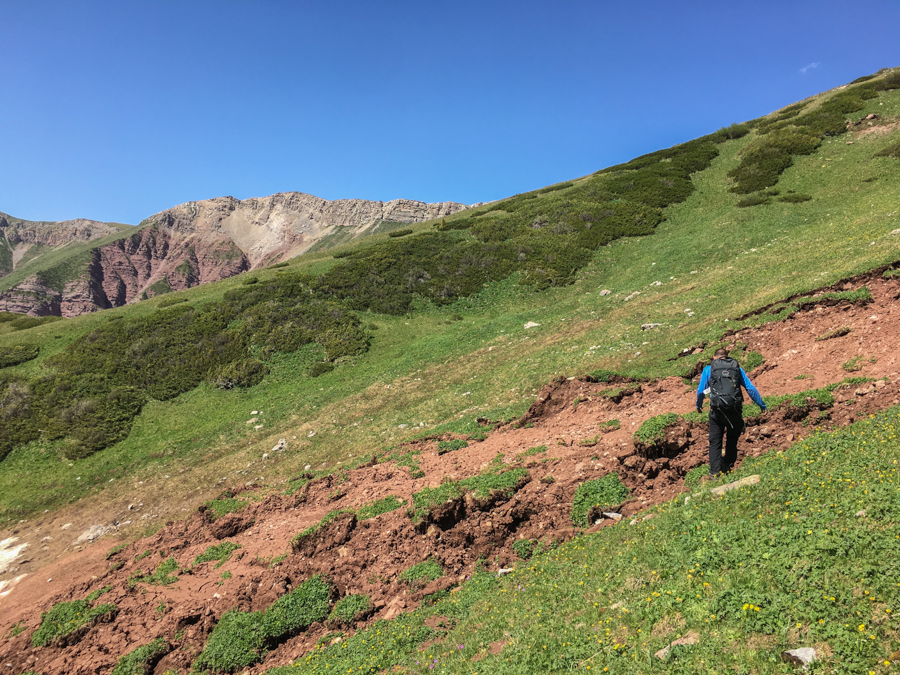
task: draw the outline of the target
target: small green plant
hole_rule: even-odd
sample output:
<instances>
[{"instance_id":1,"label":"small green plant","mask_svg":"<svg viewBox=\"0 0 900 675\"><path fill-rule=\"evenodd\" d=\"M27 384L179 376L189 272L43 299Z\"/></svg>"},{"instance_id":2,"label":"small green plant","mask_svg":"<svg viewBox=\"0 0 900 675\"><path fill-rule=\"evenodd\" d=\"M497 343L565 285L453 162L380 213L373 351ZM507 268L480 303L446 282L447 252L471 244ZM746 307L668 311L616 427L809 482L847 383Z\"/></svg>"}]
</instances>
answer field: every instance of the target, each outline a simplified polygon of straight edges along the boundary
<instances>
[{"instance_id":1,"label":"small green plant","mask_svg":"<svg viewBox=\"0 0 900 675\"><path fill-rule=\"evenodd\" d=\"M27 627L26 621L18 621L10 627L9 631L4 635L5 639L9 639L18 635L25 631Z\"/></svg>"},{"instance_id":2,"label":"small green plant","mask_svg":"<svg viewBox=\"0 0 900 675\"><path fill-rule=\"evenodd\" d=\"M55 605L47 612L41 614L41 624L30 639L35 647L40 647L50 643L58 638L73 632L85 625L107 614L113 613L118 611L117 605L111 603L94 606L86 599L67 602L62 602Z\"/></svg>"},{"instance_id":3,"label":"small green plant","mask_svg":"<svg viewBox=\"0 0 900 675\"><path fill-rule=\"evenodd\" d=\"M440 562L434 558L430 559L412 566L400 574L399 580L414 586L423 585L440 578L444 575L444 571Z\"/></svg>"},{"instance_id":4,"label":"small green plant","mask_svg":"<svg viewBox=\"0 0 900 675\"><path fill-rule=\"evenodd\" d=\"M9 346L0 347L0 368L17 365L32 360L38 356L39 352L39 347L35 345L13 345Z\"/></svg>"},{"instance_id":5,"label":"small green plant","mask_svg":"<svg viewBox=\"0 0 900 675\"><path fill-rule=\"evenodd\" d=\"M219 582L220 587L224 582L225 581L233 577L231 572L226 570L220 575L221 579Z\"/></svg>"},{"instance_id":6,"label":"small green plant","mask_svg":"<svg viewBox=\"0 0 900 675\"><path fill-rule=\"evenodd\" d=\"M619 430L621 427L621 422L617 419L613 419L605 422L600 423L599 427L601 431L606 432Z\"/></svg>"},{"instance_id":7,"label":"small green plant","mask_svg":"<svg viewBox=\"0 0 900 675\"><path fill-rule=\"evenodd\" d=\"M486 499L492 497L509 498L528 481L528 473L526 469L494 470L490 468L481 474L458 481L446 480L434 488L426 488L419 492L413 494L413 503L409 514L416 523L428 516L433 508L448 501L462 497L468 491L477 499Z\"/></svg>"},{"instance_id":8,"label":"small green plant","mask_svg":"<svg viewBox=\"0 0 900 675\"><path fill-rule=\"evenodd\" d=\"M778 201L786 203L801 203L812 200L812 196L808 194L795 193L792 193L781 196Z\"/></svg>"},{"instance_id":9,"label":"small green plant","mask_svg":"<svg viewBox=\"0 0 900 675\"><path fill-rule=\"evenodd\" d=\"M150 675L153 671L153 666L166 654L170 651L170 647L163 638L159 637L151 642L136 649L119 659L111 675Z\"/></svg>"},{"instance_id":10,"label":"small green plant","mask_svg":"<svg viewBox=\"0 0 900 675\"><path fill-rule=\"evenodd\" d=\"M578 442L578 445L584 447L592 447L596 445L599 441L599 434L591 438L584 439Z\"/></svg>"},{"instance_id":11,"label":"small green plant","mask_svg":"<svg viewBox=\"0 0 900 675\"><path fill-rule=\"evenodd\" d=\"M156 608L156 613L161 616L164 616L167 610L167 605L163 602L161 602Z\"/></svg>"},{"instance_id":12,"label":"small green plant","mask_svg":"<svg viewBox=\"0 0 900 675\"><path fill-rule=\"evenodd\" d=\"M517 459L522 460L528 457L544 453L548 451L548 446L544 445L531 447L517 454Z\"/></svg>"},{"instance_id":13,"label":"small green plant","mask_svg":"<svg viewBox=\"0 0 900 675\"><path fill-rule=\"evenodd\" d=\"M770 197L762 193L748 195L737 202L737 206L740 208L745 208L753 206L768 204L771 202Z\"/></svg>"},{"instance_id":14,"label":"small green plant","mask_svg":"<svg viewBox=\"0 0 900 675\"><path fill-rule=\"evenodd\" d=\"M813 376L809 374L799 374L792 379L797 380L811 379L815 376Z\"/></svg>"},{"instance_id":15,"label":"small green plant","mask_svg":"<svg viewBox=\"0 0 900 675\"><path fill-rule=\"evenodd\" d=\"M129 578L128 583L130 587L134 587L138 583L143 583L151 585L159 585L166 586L177 582L180 578L172 573L179 569L179 565L174 558L170 557L158 565L152 574L144 575L139 571Z\"/></svg>"},{"instance_id":16,"label":"small green plant","mask_svg":"<svg viewBox=\"0 0 900 675\"><path fill-rule=\"evenodd\" d=\"M541 551L541 542L537 539L519 539L513 543L512 548L519 558L523 560L528 560Z\"/></svg>"},{"instance_id":17,"label":"small green plant","mask_svg":"<svg viewBox=\"0 0 900 675\"><path fill-rule=\"evenodd\" d=\"M139 561L151 555L152 551L149 549L142 553L135 556L134 561Z\"/></svg>"},{"instance_id":18,"label":"small green plant","mask_svg":"<svg viewBox=\"0 0 900 675\"><path fill-rule=\"evenodd\" d=\"M442 455L457 450L468 447L468 443L464 440L450 440L448 441L439 441L437 448L437 455Z\"/></svg>"},{"instance_id":19,"label":"small green plant","mask_svg":"<svg viewBox=\"0 0 900 675\"><path fill-rule=\"evenodd\" d=\"M212 521L227 514L236 512L248 506L248 502L234 497L233 493L229 491L225 491L216 498L208 501L204 503L205 509Z\"/></svg>"},{"instance_id":20,"label":"small green plant","mask_svg":"<svg viewBox=\"0 0 900 675\"><path fill-rule=\"evenodd\" d=\"M333 363L320 361L313 364L308 371L308 375L313 378L316 378L334 370L335 366Z\"/></svg>"},{"instance_id":21,"label":"small green plant","mask_svg":"<svg viewBox=\"0 0 900 675\"><path fill-rule=\"evenodd\" d=\"M388 237L392 238L396 238L403 237L409 235L413 233L412 229L405 228L405 229L396 230L388 233Z\"/></svg>"},{"instance_id":22,"label":"small green plant","mask_svg":"<svg viewBox=\"0 0 900 675\"><path fill-rule=\"evenodd\" d=\"M552 484L556 482L556 481L555 477L549 474L540 479L540 482L544 484Z\"/></svg>"},{"instance_id":23,"label":"small green plant","mask_svg":"<svg viewBox=\"0 0 900 675\"><path fill-rule=\"evenodd\" d=\"M108 560L126 548L127 548L128 544L126 542L121 544L117 545L110 549L106 554L105 559Z\"/></svg>"},{"instance_id":24,"label":"small green plant","mask_svg":"<svg viewBox=\"0 0 900 675\"><path fill-rule=\"evenodd\" d=\"M822 341L842 337L850 333L853 330L849 327L840 327L827 332L824 334L816 338L816 341Z\"/></svg>"},{"instance_id":25,"label":"small green plant","mask_svg":"<svg viewBox=\"0 0 900 675\"><path fill-rule=\"evenodd\" d=\"M864 357L860 355L856 355L858 356L853 357L841 365L842 369L848 372L857 372L862 370Z\"/></svg>"},{"instance_id":26,"label":"small green plant","mask_svg":"<svg viewBox=\"0 0 900 675\"><path fill-rule=\"evenodd\" d=\"M216 545L212 545L194 559L193 565L197 565L205 562L214 561L218 561L214 569L223 565L230 557L233 551L242 547L239 544L227 541Z\"/></svg>"},{"instance_id":27,"label":"small green plant","mask_svg":"<svg viewBox=\"0 0 900 675\"><path fill-rule=\"evenodd\" d=\"M886 147L875 155L877 157L889 157L897 159L900 159L900 140Z\"/></svg>"},{"instance_id":28,"label":"small green plant","mask_svg":"<svg viewBox=\"0 0 900 675\"><path fill-rule=\"evenodd\" d=\"M578 397L574 399L573 404L572 403L573 412L577 411L578 405L582 402L583 402L589 399Z\"/></svg>"},{"instance_id":29,"label":"small green plant","mask_svg":"<svg viewBox=\"0 0 900 675\"><path fill-rule=\"evenodd\" d=\"M573 500L570 516L574 525L581 527L586 527L590 524L588 519L591 509L608 510L618 507L628 496L630 492L627 487L623 484L616 473L611 473L601 478L581 483L576 490Z\"/></svg>"},{"instance_id":30,"label":"small green plant","mask_svg":"<svg viewBox=\"0 0 900 675\"><path fill-rule=\"evenodd\" d=\"M329 615L328 620L340 622L346 624L351 624L359 617L363 616L371 610L372 605L368 595L358 594L346 596L337 602Z\"/></svg>"},{"instance_id":31,"label":"small green plant","mask_svg":"<svg viewBox=\"0 0 900 675\"><path fill-rule=\"evenodd\" d=\"M885 278L891 278L900 277L900 269L888 269L883 272L882 276Z\"/></svg>"},{"instance_id":32,"label":"small green plant","mask_svg":"<svg viewBox=\"0 0 900 675\"><path fill-rule=\"evenodd\" d=\"M112 589L111 584L106 586L95 590L88 594L85 599L89 604L93 604L100 597Z\"/></svg>"}]
</instances>

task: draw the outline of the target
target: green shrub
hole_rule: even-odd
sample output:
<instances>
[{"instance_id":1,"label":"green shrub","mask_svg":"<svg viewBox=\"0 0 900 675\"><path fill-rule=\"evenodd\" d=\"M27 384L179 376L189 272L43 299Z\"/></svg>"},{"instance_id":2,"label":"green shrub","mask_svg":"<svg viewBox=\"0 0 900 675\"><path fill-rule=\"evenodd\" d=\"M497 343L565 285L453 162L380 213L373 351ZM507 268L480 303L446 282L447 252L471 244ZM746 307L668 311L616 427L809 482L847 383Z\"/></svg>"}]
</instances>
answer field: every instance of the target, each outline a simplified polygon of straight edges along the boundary
<instances>
[{"instance_id":1,"label":"green shrub","mask_svg":"<svg viewBox=\"0 0 900 675\"><path fill-rule=\"evenodd\" d=\"M647 444L651 444L663 438L667 429L672 426L678 424L679 416L675 413L667 413L649 418L642 423L634 435L634 440Z\"/></svg>"},{"instance_id":2,"label":"green shrub","mask_svg":"<svg viewBox=\"0 0 900 675\"><path fill-rule=\"evenodd\" d=\"M620 480L616 473L611 473L601 478L581 483L576 490L573 500L570 516L574 525L581 527L589 526L588 517L591 509L596 508L602 511L616 508L627 498L630 493L628 489Z\"/></svg>"},{"instance_id":3,"label":"green shrub","mask_svg":"<svg viewBox=\"0 0 900 675\"><path fill-rule=\"evenodd\" d=\"M812 196L807 194L795 193L791 193L780 197L778 201L788 203L801 203L812 200Z\"/></svg>"},{"instance_id":4,"label":"green shrub","mask_svg":"<svg viewBox=\"0 0 900 675\"><path fill-rule=\"evenodd\" d=\"M260 383L269 370L267 366L259 360L251 358L246 358L223 365L213 370L209 377L210 382L221 389L244 388L250 388Z\"/></svg>"},{"instance_id":5,"label":"green shrub","mask_svg":"<svg viewBox=\"0 0 900 675\"><path fill-rule=\"evenodd\" d=\"M356 618L369 612L372 607L371 601L367 595L359 594L355 594L346 596L337 602L328 617L328 621L336 621L347 624L354 622Z\"/></svg>"},{"instance_id":6,"label":"green shrub","mask_svg":"<svg viewBox=\"0 0 900 675\"><path fill-rule=\"evenodd\" d=\"M614 431L620 429L621 425L620 421L617 419L613 419L605 422L600 423L601 430L606 431Z\"/></svg>"},{"instance_id":7,"label":"green shrub","mask_svg":"<svg viewBox=\"0 0 900 675\"><path fill-rule=\"evenodd\" d=\"M759 205L768 204L772 201L769 197L762 194L753 194L743 198L738 201L736 205L740 208L744 208Z\"/></svg>"},{"instance_id":8,"label":"green shrub","mask_svg":"<svg viewBox=\"0 0 900 675\"><path fill-rule=\"evenodd\" d=\"M428 582L436 580L444 576L444 570L440 562L434 558L430 559L412 566L400 574L399 581L414 585L426 585Z\"/></svg>"},{"instance_id":9,"label":"green shrub","mask_svg":"<svg viewBox=\"0 0 900 675\"><path fill-rule=\"evenodd\" d=\"M822 341L835 338L841 337L846 335L853 331L851 328L846 326L831 330L820 336L816 338L816 341Z\"/></svg>"},{"instance_id":10,"label":"green shrub","mask_svg":"<svg viewBox=\"0 0 900 675\"><path fill-rule=\"evenodd\" d=\"M29 361L37 357L39 353L39 347L36 345L11 345L13 346L0 347L0 368L12 366Z\"/></svg>"},{"instance_id":11,"label":"green shrub","mask_svg":"<svg viewBox=\"0 0 900 675\"><path fill-rule=\"evenodd\" d=\"M245 278L241 281L242 285L250 285L257 284L260 280L256 277L251 277L253 276Z\"/></svg>"},{"instance_id":12,"label":"green shrub","mask_svg":"<svg viewBox=\"0 0 900 675\"><path fill-rule=\"evenodd\" d=\"M116 612L118 608L115 604L105 604L94 607L91 602L84 600L57 603L47 612L41 614L41 624L32 636L31 641L35 647L40 647L48 644L60 637L68 634L110 612Z\"/></svg>"},{"instance_id":13,"label":"green shrub","mask_svg":"<svg viewBox=\"0 0 900 675\"><path fill-rule=\"evenodd\" d=\"M276 269L283 268L287 267L289 263L287 262L279 262L268 267L271 269Z\"/></svg>"},{"instance_id":14,"label":"green shrub","mask_svg":"<svg viewBox=\"0 0 900 675\"><path fill-rule=\"evenodd\" d=\"M170 650L169 646L163 638L159 637L147 644L137 648L119 659L111 675L150 675L156 663Z\"/></svg>"},{"instance_id":15,"label":"green shrub","mask_svg":"<svg viewBox=\"0 0 900 675\"><path fill-rule=\"evenodd\" d=\"M894 143L889 145L876 154L875 156L880 157L890 157L900 159L900 141Z\"/></svg>"},{"instance_id":16,"label":"green shrub","mask_svg":"<svg viewBox=\"0 0 900 675\"><path fill-rule=\"evenodd\" d=\"M518 453L517 458L521 460L531 456L547 452L549 446L543 445L531 447L522 452Z\"/></svg>"},{"instance_id":17,"label":"green shrub","mask_svg":"<svg viewBox=\"0 0 900 675\"><path fill-rule=\"evenodd\" d=\"M112 586L108 585L99 589L97 589L88 594L85 599L87 603L93 605L99 597L100 597L111 590Z\"/></svg>"},{"instance_id":18,"label":"green shrub","mask_svg":"<svg viewBox=\"0 0 900 675\"><path fill-rule=\"evenodd\" d=\"M388 233L388 237L393 238L397 238L406 236L412 234L414 230L406 228L407 229L402 229L391 232Z\"/></svg>"},{"instance_id":19,"label":"green shrub","mask_svg":"<svg viewBox=\"0 0 900 675\"><path fill-rule=\"evenodd\" d=\"M226 541L219 544L210 546L201 554L194 558L193 565L197 565L205 562L214 561L218 561L214 568L217 568L224 564L230 557L233 551L242 547L238 544Z\"/></svg>"},{"instance_id":20,"label":"green shrub","mask_svg":"<svg viewBox=\"0 0 900 675\"><path fill-rule=\"evenodd\" d=\"M333 371L335 367L333 363L327 362L315 362L308 372L308 375L313 378L318 377L326 373Z\"/></svg>"},{"instance_id":21,"label":"green shrub","mask_svg":"<svg viewBox=\"0 0 900 675\"><path fill-rule=\"evenodd\" d=\"M172 296L161 299L157 304L157 308L161 309L173 306L177 304L184 303L189 300L185 297L170 297Z\"/></svg>"},{"instance_id":22,"label":"green shrub","mask_svg":"<svg viewBox=\"0 0 900 675\"><path fill-rule=\"evenodd\" d=\"M414 521L419 521L428 516L435 507L446 502L460 497L469 491L478 499L487 499L493 497L507 499L517 492L528 480L528 473L525 469L497 470L490 468L479 475L457 481L445 480L436 488L426 488L413 494L410 514Z\"/></svg>"},{"instance_id":23,"label":"green shrub","mask_svg":"<svg viewBox=\"0 0 900 675\"><path fill-rule=\"evenodd\" d=\"M193 663L193 669L232 673L239 669L248 667L262 660L269 649L315 622L324 620L328 613L332 587L324 577L316 576L307 580L293 591L279 598L265 612L243 612L234 608L226 612L213 630L202 652Z\"/></svg>"},{"instance_id":24,"label":"green shrub","mask_svg":"<svg viewBox=\"0 0 900 675\"><path fill-rule=\"evenodd\" d=\"M450 440L448 441L439 441L437 448L437 454L442 455L450 452L468 447L468 443L464 440Z\"/></svg>"}]
</instances>

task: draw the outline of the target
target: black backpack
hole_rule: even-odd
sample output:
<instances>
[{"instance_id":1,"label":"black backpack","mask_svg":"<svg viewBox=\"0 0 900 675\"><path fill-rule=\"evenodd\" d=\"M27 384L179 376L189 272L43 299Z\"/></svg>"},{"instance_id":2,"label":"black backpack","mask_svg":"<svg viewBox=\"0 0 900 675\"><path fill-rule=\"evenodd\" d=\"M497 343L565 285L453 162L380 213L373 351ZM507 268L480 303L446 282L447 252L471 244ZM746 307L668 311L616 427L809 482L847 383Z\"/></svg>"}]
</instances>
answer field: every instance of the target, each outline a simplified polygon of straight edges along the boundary
<instances>
[{"instance_id":1,"label":"black backpack","mask_svg":"<svg viewBox=\"0 0 900 675\"><path fill-rule=\"evenodd\" d=\"M709 383L711 408L732 409L742 405L743 401L743 395L741 389L741 381L740 366L736 360L728 357L713 360L710 369L710 376Z\"/></svg>"}]
</instances>

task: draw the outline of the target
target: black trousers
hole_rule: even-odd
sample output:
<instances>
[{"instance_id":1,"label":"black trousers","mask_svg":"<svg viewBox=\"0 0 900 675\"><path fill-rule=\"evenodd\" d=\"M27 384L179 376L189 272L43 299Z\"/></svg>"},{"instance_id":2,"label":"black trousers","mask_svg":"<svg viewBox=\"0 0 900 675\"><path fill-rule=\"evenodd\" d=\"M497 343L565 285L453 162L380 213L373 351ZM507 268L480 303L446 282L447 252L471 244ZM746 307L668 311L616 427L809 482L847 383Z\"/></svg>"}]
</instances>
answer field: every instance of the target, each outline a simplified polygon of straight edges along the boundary
<instances>
[{"instance_id":1,"label":"black trousers","mask_svg":"<svg viewBox=\"0 0 900 675\"><path fill-rule=\"evenodd\" d=\"M733 470L737 457L737 450L738 438L745 428L742 415L742 406L730 409L723 409L711 408L709 415L709 447L710 475L716 475ZM723 436L725 437L725 453L723 458L722 452Z\"/></svg>"}]
</instances>

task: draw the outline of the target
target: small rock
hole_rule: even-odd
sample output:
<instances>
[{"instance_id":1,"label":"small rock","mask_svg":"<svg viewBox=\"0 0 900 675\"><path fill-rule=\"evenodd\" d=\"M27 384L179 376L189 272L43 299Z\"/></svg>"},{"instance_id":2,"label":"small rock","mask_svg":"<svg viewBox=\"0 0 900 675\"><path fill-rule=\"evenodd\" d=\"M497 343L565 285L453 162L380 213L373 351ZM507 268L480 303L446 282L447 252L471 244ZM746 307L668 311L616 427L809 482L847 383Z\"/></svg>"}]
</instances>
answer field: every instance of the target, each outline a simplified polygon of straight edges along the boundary
<instances>
[{"instance_id":1,"label":"small rock","mask_svg":"<svg viewBox=\"0 0 900 675\"><path fill-rule=\"evenodd\" d=\"M626 302L631 300L637 296L641 294L640 293L639 291L635 291L624 299Z\"/></svg>"},{"instance_id":2,"label":"small rock","mask_svg":"<svg viewBox=\"0 0 900 675\"><path fill-rule=\"evenodd\" d=\"M618 601L610 606L611 611L612 610L618 609L625 606L625 605L624 601Z\"/></svg>"},{"instance_id":3,"label":"small rock","mask_svg":"<svg viewBox=\"0 0 900 675\"><path fill-rule=\"evenodd\" d=\"M524 324L524 329L529 329L535 327L539 327L541 324L535 322L531 322L531 321Z\"/></svg>"},{"instance_id":4,"label":"small rock","mask_svg":"<svg viewBox=\"0 0 900 675\"><path fill-rule=\"evenodd\" d=\"M900 229L896 229L892 231L891 230L890 235L896 235L900 234Z\"/></svg>"},{"instance_id":5,"label":"small rock","mask_svg":"<svg viewBox=\"0 0 900 675\"><path fill-rule=\"evenodd\" d=\"M343 546L339 548L338 547L337 553L338 551L338 556L342 558L344 557L348 557L350 554L349 548Z\"/></svg>"},{"instance_id":6,"label":"small rock","mask_svg":"<svg viewBox=\"0 0 900 675\"><path fill-rule=\"evenodd\" d=\"M94 540L105 534L111 529L99 524L90 527L89 529L85 531L74 541L74 545L80 545Z\"/></svg>"},{"instance_id":7,"label":"small rock","mask_svg":"<svg viewBox=\"0 0 900 675\"><path fill-rule=\"evenodd\" d=\"M854 515L857 517L864 517L867 515L867 511L868 510L865 509L861 510Z\"/></svg>"},{"instance_id":8,"label":"small rock","mask_svg":"<svg viewBox=\"0 0 900 675\"><path fill-rule=\"evenodd\" d=\"M660 659L666 659L669 654L672 647L675 646L696 644L699 640L699 635L692 631L684 636L672 642L666 647L658 651L653 655Z\"/></svg>"},{"instance_id":9,"label":"small rock","mask_svg":"<svg viewBox=\"0 0 900 675\"><path fill-rule=\"evenodd\" d=\"M278 443L274 446L270 452L275 452L280 451L286 447L286 440L282 438L283 439L279 439Z\"/></svg>"},{"instance_id":10,"label":"small rock","mask_svg":"<svg viewBox=\"0 0 900 675\"><path fill-rule=\"evenodd\" d=\"M316 433L315 431L311 431L307 436L309 438L315 437Z\"/></svg>"},{"instance_id":11,"label":"small rock","mask_svg":"<svg viewBox=\"0 0 900 675\"><path fill-rule=\"evenodd\" d=\"M877 380L877 381L873 383L873 385L876 389L880 389L884 388L887 384L888 383L883 380Z\"/></svg>"},{"instance_id":12,"label":"small rock","mask_svg":"<svg viewBox=\"0 0 900 675\"><path fill-rule=\"evenodd\" d=\"M257 422L259 418L255 417L250 418L252 419L247 420L246 424L253 424Z\"/></svg>"},{"instance_id":13,"label":"small rock","mask_svg":"<svg viewBox=\"0 0 900 675\"><path fill-rule=\"evenodd\" d=\"M257 412L256 410L251 412L251 415L256 415L260 414L258 410Z\"/></svg>"},{"instance_id":14,"label":"small rock","mask_svg":"<svg viewBox=\"0 0 900 675\"><path fill-rule=\"evenodd\" d=\"M605 289L600 291L599 295L602 296L610 295L611 293L611 291L607 289ZM897 231L900 232L900 230Z\"/></svg>"},{"instance_id":15,"label":"small rock","mask_svg":"<svg viewBox=\"0 0 900 675\"><path fill-rule=\"evenodd\" d=\"M760 475L752 475L731 483L714 488L710 490L711 493L720 496L732 490L751 485L758 484L760 481Z\"/></svg>"},{"instance_id":16,"label":"small rock","mask_svg":"<svg viewBox=\"0 0 900 675\"><path fill-rule=\"evenodd\" d=\"M807 666L816 660L816 654L815 649L807 647L784 651L781 654L782 659L786 662L795 665L803 665L805 670Z\"/></svg>"},{"instance_id":17,"label":"small rock","mask_svg":"<svg viewBox=\"0 0 900 675\"><path fill-rule=\"evenodd\" d=\"M304 466L304 471L309 471L311 467L312 466L308 464Z\"/></svg>"},{"instance_id":18,"label":"small rock","mask_svg":"<svg viewBox=\"0 0 900 675\"><path fill-rule=\"evenodd\" d=\"M135 506L133 503L131 504L129 504L127 508L129 509L127 510L134 510Z\"/></svg>"},{"instance_id":19,"label":"small rock","mask_svg":"<svg viewBox=\"0 0 900 675\"><path fill-rule=\"evenodd\" d=\"M72 525L72 523L67 523L61 526L62 531L63 530L65 530L71 527Z\"/></svg>"},{"instance_id":20,"label":"small rock","mask_svg":"<svg viewBox=\"0 0 900 675\"><path fill-rule=\"evenodd\" d=\"M262 455L262 459L265 460L269 459L269 453L265 453Z\"/></svg>"},{"instance_id":21,"label":"small rock","mask_svg":"<svg viewBox=\"0 0 900 675\"><path fill-rule=\"evenodd\" d=\"M497 577L508 574L514 571L514 568L502 568L497 571Z\"/></svg>"},{"instance_id":22,"label":"small rock","mask_svg":"<svg viewBox=\"0 0 900 675\"><path fill-rule=\"evenodd\" d=\"M650 330L661 326L664 324L658 323L647 323L641 325L641 329L644 330Z\"/></svg>"},{"instance_id":23,"label":"small rock","mask_svg":"<svg viewBox=\"0 0 900 675\"><path fill-rule=\"evenodd\" d=\"M264 425L263 424L259 424L254 426L254 429L258 430L262 428L263 428Z\"/></svg>"},{"instance_id":24,"label":"small rock","mask_svg":"<svg viewBox=\"0 0 900 675\"><path fill-rule=\"evenodd\" d=\"M662 284L662 282L658 281L654 281L649 284L649 286L661 286Z\"/></svg>"},{"instance_id":25,"label":"small rock","mask_svg":"<svg viewBox=\"0 0 900 675\"><path fill-rule=\"evenodd\" d=\"M602 515L607 518L611 519L617 522L621 520L624 517L620 514L615 512L603 512Z\"/></svg>"}]
</instances>

